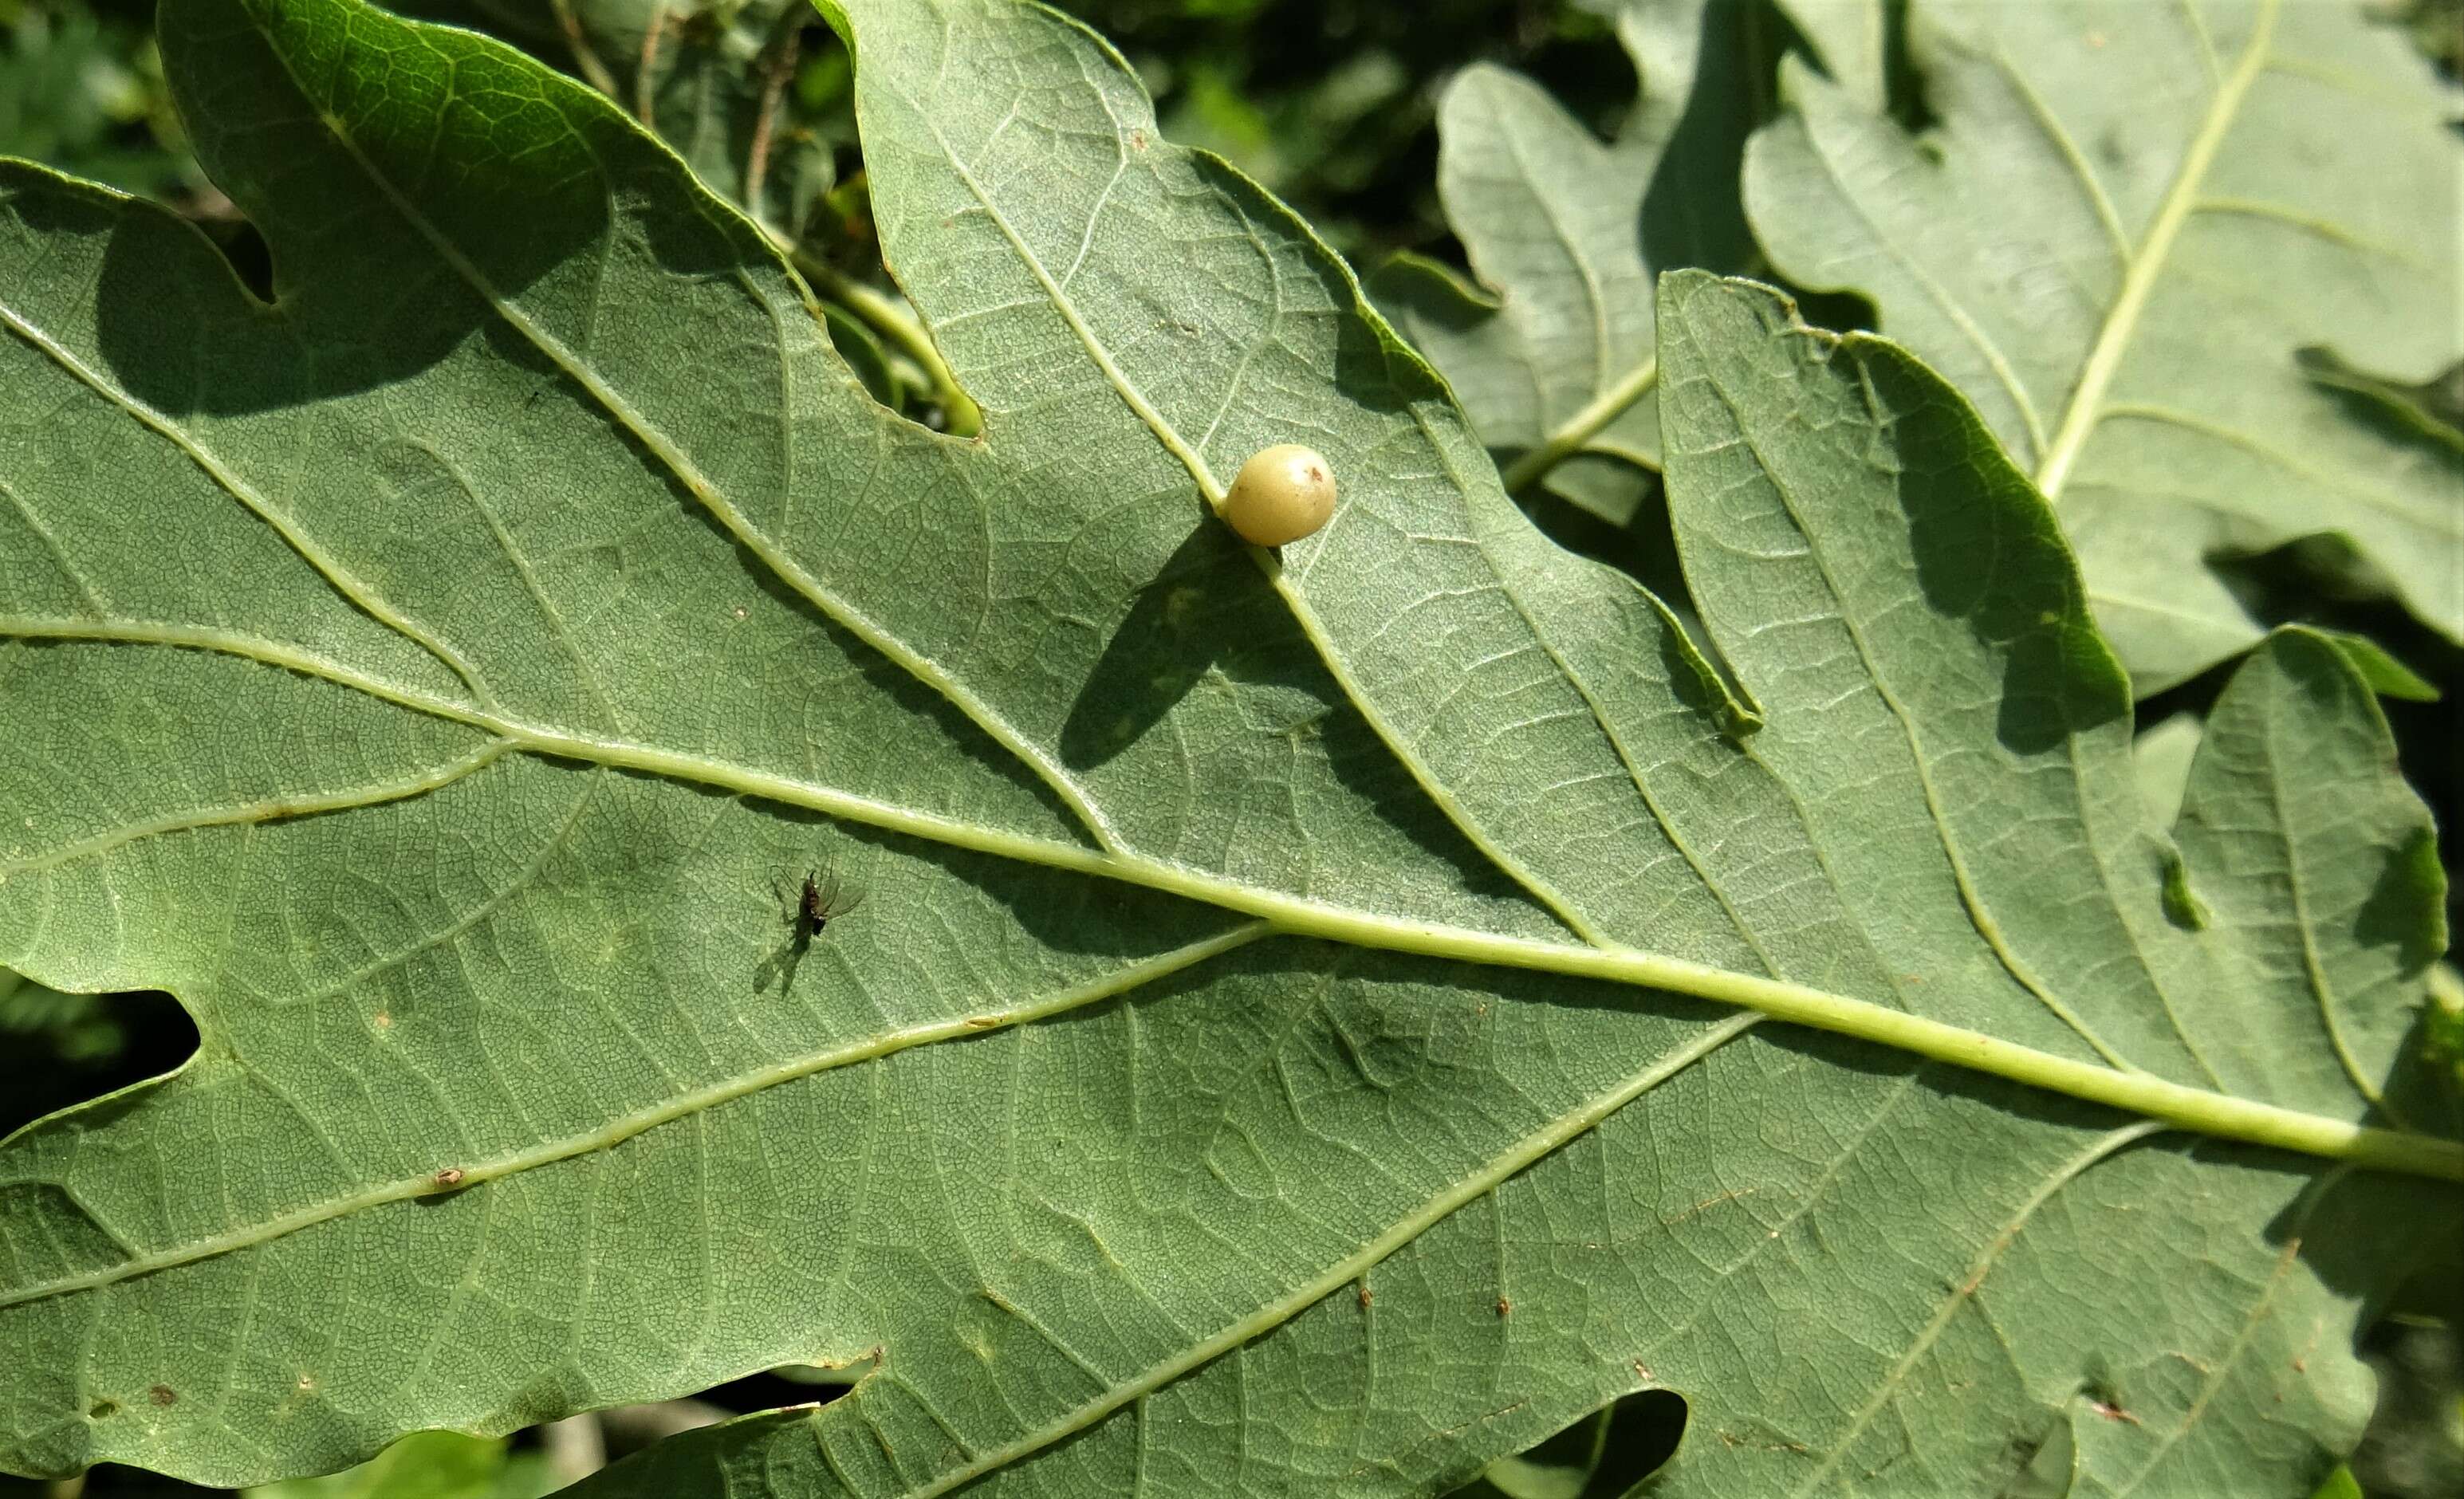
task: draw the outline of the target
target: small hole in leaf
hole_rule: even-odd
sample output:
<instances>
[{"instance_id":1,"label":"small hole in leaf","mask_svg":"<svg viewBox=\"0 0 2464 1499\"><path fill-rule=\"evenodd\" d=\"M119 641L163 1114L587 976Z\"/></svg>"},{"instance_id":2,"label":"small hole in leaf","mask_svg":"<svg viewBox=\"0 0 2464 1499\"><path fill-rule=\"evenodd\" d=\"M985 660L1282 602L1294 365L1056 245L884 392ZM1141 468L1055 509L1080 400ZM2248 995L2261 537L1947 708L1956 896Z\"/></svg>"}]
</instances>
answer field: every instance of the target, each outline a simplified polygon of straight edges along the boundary
<instances>
[{"instance_id":1,"label":"small hole in leaf","mask_svg":"<svg viewBox=\"0 0 2464 1499\"><path fill-rule=\"evenodd\" d=\"M197 1051L200 1037L190 1018L175 1000L159 990L84 996L56 991L0 968L0 1136L51 1113L174 1070Z\"/></svg>"},{"instance_id":2,"label":"small hole in leaf","mask_svg":"<svg viewBox=\"0 0 2464 1499\"><path fill-rule=\"evenodd\" d=\"M1676 1451L1689 1416L1685 1400L1670 1390L1643 1390L1597 1409L1524 1452L1493 1464L1467 1492L1622 1494L1661 1467Z\"/></svg>"}]
</instances>

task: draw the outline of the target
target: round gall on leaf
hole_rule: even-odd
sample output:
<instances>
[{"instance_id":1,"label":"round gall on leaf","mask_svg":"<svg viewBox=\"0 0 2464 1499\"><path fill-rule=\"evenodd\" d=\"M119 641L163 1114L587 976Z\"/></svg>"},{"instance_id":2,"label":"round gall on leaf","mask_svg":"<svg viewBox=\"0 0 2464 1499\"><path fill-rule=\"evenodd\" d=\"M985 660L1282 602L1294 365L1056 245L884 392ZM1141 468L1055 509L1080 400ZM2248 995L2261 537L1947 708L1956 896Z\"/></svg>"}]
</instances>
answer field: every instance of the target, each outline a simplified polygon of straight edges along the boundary
<instances>
[{"instance_id":1,"label":"round gall on leaf","mask_svg":"<svg viewBox=\"0 0 2464 1499\"><path fill-rule=\"evenodd\" d=\"M1269 447L1255 453L1243 465L1221 506L1222 517L1244 540L1261 546L1279 546L1311 535L1326 524L1335 505L1335 486L1331 467L1321 453L1305 446L1287 444Z\"/></svg>"}]
</instances>

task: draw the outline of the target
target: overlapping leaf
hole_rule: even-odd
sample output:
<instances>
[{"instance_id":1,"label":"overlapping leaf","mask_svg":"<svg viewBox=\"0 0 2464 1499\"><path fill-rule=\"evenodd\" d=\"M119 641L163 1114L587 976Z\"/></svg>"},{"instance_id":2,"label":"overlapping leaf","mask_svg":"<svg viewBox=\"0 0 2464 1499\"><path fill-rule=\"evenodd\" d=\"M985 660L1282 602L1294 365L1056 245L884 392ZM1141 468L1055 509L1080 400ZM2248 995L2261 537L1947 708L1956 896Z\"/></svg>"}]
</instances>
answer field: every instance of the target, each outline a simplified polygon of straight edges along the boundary
<instances>
[{"instance_id":1,"label":"overlapping leaf","mask_svg":"<svg viewBox=\"0 0 2464 1499\"><path fill-rule=\"evenodd\" d=\"M1630 524L1660 459L1652 276L1680 266L1743 273L1760 267L1738 194L1745 141L1771 111L1774 66L1792 23L1817 38L1854 87L1880 95L1879 11L1864 0L1799 0L1781 11L1761 0L1600 0L1638 76L1638 98L1621 131L1605 145L1529 78L1485 63L1463 69L1440 102L1440 194L1482 285L1470 288L1441 263L1405 254L1379 270L1374 290L1380 306L1443 374L1516 489L1537 482L1615 525Z\"/></svg>"},{"instance_id":2,"label":"overlapping leaf","mask_svg":"<svg viewBox=\"0 0 2464 1499\"><path fill-rule=\"evenodd\" d=\"M1377 299L1412 341L1446 375L1485 444L1504 455L1529 453L1554 443L1607 463L1579 459L1553 479L1579 502L1622 524L1639 496L1639 475L1620 481L1617 470L1659 466L1652 275L1678 265L1744 271L1754 257L1737 195L1742 148L1767 97L1778 22L1763 8L1731 0L1687 0L1686 4L1617 7L1617 30L1640 81L1636 105L1617 140L1605 145L1529 79L1487 63L1468 67L1449 84L1440 104L1440 194L1485 291L1468 289L1438 263L1404 255L1380 272Z\"/></svg>"},{"instance_id":3,"label":"overlapping leaf","mask_svg":"<svg viewBox=\"0 0 2464 1499\"><path fill-rule=\"evenodd\" d=\"M1805 286L1855 289L1876 300L1882 324L1952 379L2057 504L2089 579L2099 617L2145 691L2170 684L2247 647L2258 630L2207 561L2323 533L2345 539L2384 588L2450 638L2464 638L2464 475L2454 443L2427 435L2304 365L2309 347L2400 385L2428 381L2463 356L2457 300L2458 156L2445 102L2401 33L2352 5L2307 0L2204 0L2173 6L2101 0L2014 6L1994 0L1921 0L1908 8L1909 49L1939 123L1919 137L1801 65L1786 70L1790 113L1756 138L1749 157L1748 200L1755 230L1781 271Z\"/></svg>"},{"instance_id":4,"label":"overlapping leaf","mask_svg":"<svg viewBox=\"0 0 2464 1499\"><path fill-rule=\"evenodd\" d=\"M2250 1143L2268 1139L2431 1176L2464 1173L2443 1119L2386 1091L2437 933L2438 872L2364 681L2321 638L2281 635L2236 678L2184 780L2179 849L2145 822L2129 758L2129 699L2044 506L1956 396L1892 344L1811 334L1760 288L1679 277L1660 307L1670 494L1695 600L1762 727L1640 590L1534 536L1434 378L1365 310L1339 262L1253 186L1164 142L1118 58L1049 12L990 1L868 0L847 11L885 248L987 419L979 441L935 438L870 404L766 241L605 102L491 44L333 0L170 0L164 47L205 160L272 245L278 298L254 303L203 242L149 209L21 167L0 196L0 695L17 727L0 760L0 960L61 988L165 986L198 1016L202 1051L178 1076L40 1123L0 1148L0 1460L40 1473L108 1458L221 1481L335 1466L417 1426L495 1430L795 1360L878 1363L846 1399L675 1439L603 1478L611 1492L937 1492L994 1470L1031 1491L1427 1491L1632 1388L1678 1389L1695 1413L1676 1488L1992 1487L2023 1469L2150 1493L2193 1481L2288 1493L2358 1428L2368 1380L2348 1351L2355 1310L2413 1250L2346 1231L2399 1199L2421 1221L2452 1196ZM1299 437L1329 453L1347 497L1329 530L1268 558L1234 545L1204 504L1249 450ZM775 888L825 865L869 898L803 943Z\"/></svg>"}]
</instances>

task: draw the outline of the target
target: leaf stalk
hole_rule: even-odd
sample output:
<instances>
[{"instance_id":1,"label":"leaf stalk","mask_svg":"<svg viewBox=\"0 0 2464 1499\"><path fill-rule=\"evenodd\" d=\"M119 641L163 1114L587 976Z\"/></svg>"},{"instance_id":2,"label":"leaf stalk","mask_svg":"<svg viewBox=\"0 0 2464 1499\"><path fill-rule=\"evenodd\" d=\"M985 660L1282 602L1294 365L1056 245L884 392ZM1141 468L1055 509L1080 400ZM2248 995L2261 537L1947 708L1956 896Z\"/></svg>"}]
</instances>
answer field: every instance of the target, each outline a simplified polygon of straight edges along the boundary
<instances>
[{"instance_id":1,"label":"leaf stalk","mask_svg":"<svg viewBox=\"0 0 2464 1499\"><path fill-rule=\"evenodd\" d=\"M892 343L922 369L944 414L945 430L954 436L972 437L982 430L981 409L958 386L949 367L915 319L888 297L869 285L846 276L774 231L773 237L788 254L795 267L816 292L844 306Z\"/></svg>"},{"instance_id":2,"label":"leaf stalk","mask_svg":"<svg viewBox=\"0 0 2464 1499\"><path fill-rule=\"evenodd\" d=\"M1502 471L1503 484L1509 493L1520 493L1576 452L1657 386L1660 370L1656 356L1635 366L1623 379L1594 398L1538 446L1525 452Z\"/></svg>"}]
</instances>

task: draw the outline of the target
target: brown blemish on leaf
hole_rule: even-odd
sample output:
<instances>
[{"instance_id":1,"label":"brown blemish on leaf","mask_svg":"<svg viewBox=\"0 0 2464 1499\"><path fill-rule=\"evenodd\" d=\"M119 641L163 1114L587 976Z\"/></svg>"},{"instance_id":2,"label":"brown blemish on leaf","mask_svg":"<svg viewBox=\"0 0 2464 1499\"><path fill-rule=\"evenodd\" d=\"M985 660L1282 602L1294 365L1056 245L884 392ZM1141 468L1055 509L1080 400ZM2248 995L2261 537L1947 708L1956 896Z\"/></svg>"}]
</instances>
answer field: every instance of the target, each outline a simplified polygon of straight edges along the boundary
<instances>
[{"instance_id":1,"label":"brown blemish on leaf","mask_svg":"<svg viewBox=\"0 0 2464 1499\"><path fill-rule=\"evenodd\" d=\"M149 1388L148 1397L152 1403L161 1407L166 1407L176 1403L178 1397L175 1391L165 1384L156 1383Z\"/></svg>"},{"instance_id":2,"label":"brown blemish on leaf","mask_svg":"<svg viewBox=\"0 0 2464 1499\"><path fill-rule=\"evenodd\" d=\"M1149 142L1148 133L1142 128L1136 128L1130 133L1130 143L1133 149L1142 151L1147 148Z\"/></svg>"},{"instance_id":3,"label":"brown blemish on leaf","mask_svg":"<svg viewBox=\"0 0 2464 1499\"><path fill-rule=\"evenodd\" d=\"M1496 1314L1501 1318L1508 1317L1511 1311L1511 1304L1508 1298L1501 1295L1497 1300L1495 1307Z\"/></svg>"},{"instance_id":4,"label":"brown blemish on leaf","mask_svg":"<svg viewBox=\"0 0 2464 1499\"><path fill-rule=\"evenodd\" d=\"M1741 1200L1757 1192L1759 1188L1750 1187L1724 1192L1699 1201L1672 1218L1663 1221L1663 1226L1669 1226L1685 1221L1710 1208L1726 1202Z\"/></svg>"}]
</instances>

